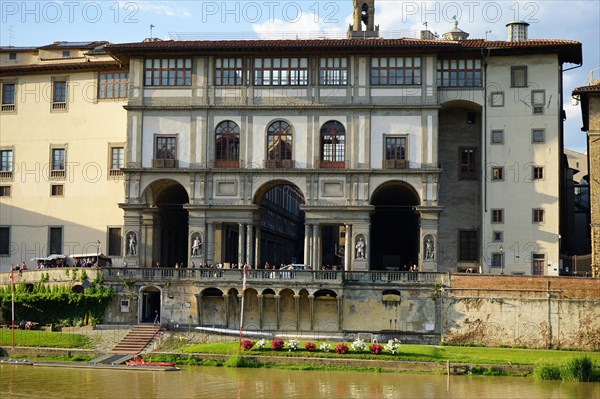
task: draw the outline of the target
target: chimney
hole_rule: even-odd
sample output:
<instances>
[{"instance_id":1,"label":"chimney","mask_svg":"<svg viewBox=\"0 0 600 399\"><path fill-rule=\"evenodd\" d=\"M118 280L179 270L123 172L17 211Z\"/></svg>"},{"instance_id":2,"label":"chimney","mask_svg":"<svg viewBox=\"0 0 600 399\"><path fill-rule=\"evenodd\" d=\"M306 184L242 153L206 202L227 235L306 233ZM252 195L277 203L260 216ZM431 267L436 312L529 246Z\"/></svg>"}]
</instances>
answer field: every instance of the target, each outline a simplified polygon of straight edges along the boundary
<instances>
[{"instance_id":1,"label":"chimney","mask_svg":"<svg viewBox=\"0 0 600 399\"><path fill-rule=\"evenodd\" d=\"M508 42L513 42L528 41L528 29L529 23L522 21L511 21L506 26L508 29Z\"/></svg>"}]
</instances>

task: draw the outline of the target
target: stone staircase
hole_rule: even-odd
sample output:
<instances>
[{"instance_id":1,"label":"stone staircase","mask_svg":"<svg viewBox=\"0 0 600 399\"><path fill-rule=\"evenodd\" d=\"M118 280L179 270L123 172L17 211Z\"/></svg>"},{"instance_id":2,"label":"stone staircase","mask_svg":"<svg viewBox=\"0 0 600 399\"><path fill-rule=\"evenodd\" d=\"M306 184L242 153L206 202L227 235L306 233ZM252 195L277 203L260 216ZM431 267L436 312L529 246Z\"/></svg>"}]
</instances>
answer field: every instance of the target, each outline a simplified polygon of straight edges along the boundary
<instances>
[{"instance_id":1,"label":"stone staircase","mask_svg":"<svg viewBox=\"0 0 600 399\"><path fill-rule=\"evenodd\" d=\"M150 325L135 325L129 332L111 351L112 354L124 354L134 355L140 353L156 335L160 330L160 326Z\"/></svg>"}]
</instances>

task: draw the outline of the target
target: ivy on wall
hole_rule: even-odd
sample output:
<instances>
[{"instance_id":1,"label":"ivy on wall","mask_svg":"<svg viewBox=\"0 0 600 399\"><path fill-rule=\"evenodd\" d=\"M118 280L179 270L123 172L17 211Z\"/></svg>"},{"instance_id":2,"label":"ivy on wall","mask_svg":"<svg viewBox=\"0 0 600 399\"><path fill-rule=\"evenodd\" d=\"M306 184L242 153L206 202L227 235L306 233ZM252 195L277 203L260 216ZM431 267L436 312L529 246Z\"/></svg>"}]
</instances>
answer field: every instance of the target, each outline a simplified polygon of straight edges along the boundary
<instances>
[{"instance_id":1,"label":"ivy on wall","mask_svg":"<svg viewBox=\"0 0 600 399\"><path fill-rule=\"evenodd\" d=\"M115 292L110 288L106 289L101 285L93 283L88 288L84 288L82 292L74 292L70 286L49 285L44 283L39 283L34 285L19 284L15 286L15 322L22 320L37 322L43 325L52 324L56 326L74 326L93 325L101 322L106 308L111 300L115 297ZM0 288L0 307L5 319L11 316L11 286Z\"/></svg>"}]
</instances>

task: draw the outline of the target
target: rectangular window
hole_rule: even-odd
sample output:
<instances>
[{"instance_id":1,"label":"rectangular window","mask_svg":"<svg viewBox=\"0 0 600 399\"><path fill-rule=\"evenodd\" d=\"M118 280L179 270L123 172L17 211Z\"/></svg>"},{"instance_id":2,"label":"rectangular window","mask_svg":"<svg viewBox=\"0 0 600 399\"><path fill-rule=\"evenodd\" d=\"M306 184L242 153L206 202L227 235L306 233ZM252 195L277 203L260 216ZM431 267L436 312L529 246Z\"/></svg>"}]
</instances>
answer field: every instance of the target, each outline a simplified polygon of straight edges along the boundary
<instances>
[{"instance_id":1,"label":"rectangular window","mask_svg":"<svg viewBox=\"0 0 600 399\"><path fill-rule=\"evenodd\" d=\"M9 53L9 60L17 60L17 54L16 52L13 52Z\"/></svg>"},{"instance_id":2,"label":"rectangular window","mask_svg":"<svg viewBox=\"0 0 600 399\"><path fill-rule=\"evenodd\" d=\"M495 242L503 242L503 232L501 231L494 231L492 235L494 243Z\"/></svg>"},{"instance_id":3,"label":"rectangular window","mask_svg":"<svg viewBox=\"0 0 600 399\"><path fill-rule=\"evenodd\" d=\"M215 61L215 86L239 86L243 84L243 77L242 58L217 58Z\"/></svg>"},{"instance_id":4,"label":"rectangular window","mask_svg":"<svg viewBox=\"0 0 600 399\"><path fill-rule=\"evenodd\" d=\"M49 236L48 251L48 255L55 254L63 254L63 227L49 227Z\"/></svg>"},{"instance_id":5,"label":"rectangular window","mask_svg":"<svg viewBox=\"0 0 600 399\"><path fill-rule=\"evenodd\" d=\"M475 148L461 148L460 151L460 172L459 170L460 179L477 179L477 153Z\"/></svg>"},{"instance_id":6,"label":"rectangular window","mask_svg":"<svg viewBox=\"0 0 600 399\"><path fill-rule=\"evenodd\" d=\"M169 59L146 59L145 62L145 79L144 77L145 86L191 86L192 66L192 61L190 58L180 59L171 58Z\"/></svg>"},{"instance_id":7,"label":"rectangular window","mask_svg":"<svg viewBox=\"0 0 600 399\"><path fill-rule=\"evenodd\" d=\"M477 59L451 59L449 60L438 60L437 65L437 74L438 84L442 87L481 87L482 83L482 69L481 60Z\"/></svg>"},{"instance_id":8,"label":"rectangular window","mask_svg":"<svg viewBox=\"0 0 600 399\"><path fill-rule=\"evenodd\" d=\"M490 103L492 107L503 107L504 105L504 92L492 92L490 95Z\"/></svg>"},{"instance_id":9,"label":"rectangular window","mask_svg":"<svg viewBox=\"0 0 600 399\"><path fill-rule=\"evenodd\" d=\"M124 166L124 147L110 147L110 165L109 176L119 176L123 174L121 170Z\"/></svg>"},{"instance_id":10,"label":"rectangular window","mask_svg":"<svg viewBox=\"0 0 600 399\"><path fill-rule=\"evenodd\" d=\"M52 103L52 110L67 110L67 80L53 80Z\"/></svg>"},{"instance_id":11,"label":"rectangular window","mask_svg":"<svg viewBox=\"0 0 600 399\"><path fill-rule=\"evenodd\" d=\"M347 58L330 57L332 58L320 58L319 75L319 85L347 85L348 81L348 63Z\"/></svg>"},{"instance_id":12,"label":"rectangular window","mask_svg":"<svg viewBox=\"0 0 600 399\"><path fill-rule=\"evenodd\" d=\"M153 167L158 168L175 168L178 166L177 155L177 138L174 136L160 136L156 137L155 152L155 156L153 160Z\"/></svg>"},{"instance_id":13,"label":"rectangular window","mask_svg":"<svg viewBox=\"0 0 600 399\"><path fill-rule=\"evenodd\" d=\"M532 180L542 180L544 177L544 167L538 166L532 166Z\"/></svg>"},{"instance_id":14,"label":"rectangular window","mask_svg":"<svg viewBox=\"0 0 600 399\"><path fill-rule=\"evenodd\" d=\"M491 267L496 268L502 268L504 264L504 254L502 253L492 253L492 258Z\"/></svg>"},{"instance_id":15,"label":"rectangular window","mask_svg":"<svg viewBox=\"0 0 600 399\"><path fill-rule=\"evenodd\" d=\"M13 175L13 151L8 149L4 150L0 150L0 179L12 179Z\"/></svg>"},{"instance_id":16,"label":"rectangular window","mask_svg":"<svg viewBox=\"0 0 600 399\"><path fill-rule=\"evenodd\" d=\"M0 255L10 255L10 227L0 227Z\"/></svg>"},{"instance_id":17,"label":"rectangular window","mask_svg":"<svg viewBox=\"0 0 600 399\"><path fill-rule=\"evenodd\" d=\"M122 256L122 237L121 228L108 228L108 256Z\"/></svg>"},{"instance_id":18,"label":"rectangular window","mask_svg":"<svg viewBox=\"0 0 600 399\"><path fill-rule=\"evenodd\" d=\"M2 83L2 97L1 112L15 112L15 87L16 87L14 83Z\"/></svg>"},{"instance_id":19,"label":"rectangular window","mask_svg":"<svg viewBox=\"0 0 600 399\"><path fill-rule=\"evenodd\" d=\"M254 84L260 86L279 86L283 85L300 86L304 86L308 85L308 58L256 58L254 64Z\"/></svg>"},{"instance_id":20,"label":"rectangular window","mask_svg":"<svg viewBox=\"0 0 600 399\"><path fill-rule=\"evenodd\" d=\"M544 210L542 209L533 209L532 212L532 219L533 223L543 223L544 221Z\"/></svg>"},{"instance_id":21,"label":"rectangular window","mask_svg":"<svg viewBox=\"0 0 600 399\"><path fill-rule=\"evenodd\" d=\"M531 98L533 114L535 115L544 114L545 100L545 90L535 90L531 92Z\"/></svg>"},{"instance_id":22,"label":"rectangular window","mask_svg":"<svg viewBox=\"0 0 600 399\"><path fill-rule=\"evenodd\" d=\"M0 186L0 197L10 197L11 195L11 186Z\"/></svg>"},{"instance_id":23,"label":"rectangular window","mask_svg":"<svg viewBox=\"0 0 600 399\"><path fill-rule=\"evenodd\" d=\"M512 66L511 69L511 87L516 88L527 87L527 66Z\"/></svg>"},{"instance_id":24,"label":"rectangular window","mask_svg":"<svg viewBox=\"0 0 600 399\"><path fill-rule=\"evenodd\" d=\"M66 175L65 161L66 151L64 148L53 148L51 151L51 161L50 178L64 178Z\"/></svg>"},{"instance_id":25,"label":"rectangular window","mask_svg":"<svg viewBox=\"0 0 600 399\"><path fill-rule=\"evenodd\" d=\"M62 53L62 57L66 58L71 57L71 53L70 50L63 50Z\"/></svg>"},{"instance_id":26,"label":"rectangular window","mask_svg":"<svg viewBox=\"0 0 600 399\"><path fill-rule=\"evenodd\" d=\"M125 72L107 72L98 74L98 99L108 99L127 98L128 94L127 92L128 86L128 74Z\"/></svg>"},{"instance_id":27,"label":"rectangular window","mask_svg":"<svg viewBox=\"0 0 600 399\"><path fill-rule=\"evenodd\" d=\"M54 197L60 197L64 196L64 185L60 184L55 184L51 185L51 196Z\"/></svg>"},{"instance_id":28,"label":"rectangular window","mask_svg":"<svg viewBox=\"0 0 600 399\"><path fill-rule=\"evenodd\" d=\"M502 181L504 180L503 171L504 173L504 168L502 167L492 167L491 172L491 180L494 181Z\"/></svg>"},{"instance_id":29,"label":"rectangular window","mask_svg":"<svg viewBox=\"0 0 600 399\"><path fill-rule=\"evenodd\" d=\"M503 144L504 142L504 131L502 130L492 130L491 133L491 144Z\"/></svg>"},{"instance_id":30,"label":"rectangular window","mask_svg":"<svg viewBox=\"0 0 600 399\"><path fill-rule=\"evenodd\" d=\"M403 161L406 160L406 147L407 141L406 137L386 137L386 149L385 160L399 160Z\"/></svg>"},{"instance_id":31,"label":"rectangular window","mask_svg":"<svg viewBox=\"0 0 600 399\"><path fill-rule=\"evenodd\" d=\"M371 59L371 85L421 85L421 58L417 56L415 57L405 56L407 57L375 57Z\"/></svg>"},{"instance_id":32,"label":"rectangular window","mask_svg":"<svg viewBox=\"0 0 600 399\"><path fill-rule=\"evenodd\" d=\"M532 129L532 143L537 144L546 142L545 141L545 130L543 129Z\"/></svg>"},{"instance_id":33,"label":"rectangular window","mask_svg":"<svg viewBox=\"0 0 600 399\"><path fill-rule=\"evenodd\" d=\"M467 230L459 231L459 261L478 261L478 241L477 237L478 235L477 231Z\"/></svg>"},{"instance_id":34,"label":"rectangular window","mask_svg":"<svg viewBox=\"0 0 600 399\"><path fill-rule=\"evenodd\" d=\"M502 223L504 222L504 218L503 209L492 209L491 212L491 223Z\"/></svg>"}]
</instances>

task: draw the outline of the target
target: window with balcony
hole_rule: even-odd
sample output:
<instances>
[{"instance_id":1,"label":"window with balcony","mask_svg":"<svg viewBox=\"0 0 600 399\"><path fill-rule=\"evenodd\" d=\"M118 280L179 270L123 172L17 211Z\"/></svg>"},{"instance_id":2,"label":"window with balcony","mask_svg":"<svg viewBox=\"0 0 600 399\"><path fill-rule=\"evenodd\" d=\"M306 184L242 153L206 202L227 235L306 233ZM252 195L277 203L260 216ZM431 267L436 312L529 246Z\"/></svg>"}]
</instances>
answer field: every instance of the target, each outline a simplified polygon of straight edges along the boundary
<instances>
[{"instance_id":1,"label":"window with balcony","mask_svg":"<svg viewBox=\"0 0 600 399\"><path fill-rule=\"evenodd\" d=\"M384 168L389 169L403 169L408 167L407 154L407 136L385 136L385 149Z\"/></svg>"},{"instance_id":2,"label":"window with balcony","mask_svg":"<svg viewBox=\"0 0 600 399\"><path fill-rule=\"evenodd\" d=\"M118 146L110 146L110 163L109 176L120 176L124 173L120 169L124 167L124 147Z\"/></svg>"},{"instance_id":3,"label":"window with balcony","mask_svg":"<svg viewBox=\"0 0 600 399\"><path fill-rule=\"evenodd\" d=\"M417 56L413 57L407 56L405 57L375 57L371 59L371 85L421 85L421 58Z\"/></svg>"},{"instance_id":4,"label":"window with balcony","mask_svg":"<svg viewBox=\"0 0 600 399\"><path fill-rule=\"evenodd\" d=\"M114 99L127 98L128 94L127 92L128 88L128 74L124 72L104 72L98 74L98 99Z\"/></svg>"},{"instance_id":5,"label":"window with balcony","mask_svg":"<svg viewBox=\"0 0 600 399\"><path fill-rule=\"evenodd\" d=\"M322 125L320 132L321 144L321 155L320 168L345 168L345 128L339 121L329 121Z\"/></svg>"},{"instance_id":6,"label":"window with balcony","mask_svg":"<svg viewBox=\"0 0 600 399\"><path fill-rule=\"evenodd\" d=\"M267 156L266 167L277 168L288 168L293 167L292 153L293 137L293 129L291 125L284 121L275 121L268 127L267 134Z\"/></svg>"},{"instance_id":7,"label":"window with balcony","mask_svg":"<svg viewBox=\"0 0 600 399\"><path fill-rule=\"evenodd\" d=\"M243 83L243 69L242 58L217 58L215 61L215 86L241 86Z\"/></svg>"},{"instance_id":8,"label":"window with balcony","mask_svg":"<svg viewBox=\"0 0 600 399\"><path fill-rule=\"evenodd\" d=\"M348 81L348 60L344 57L331 57L329 58L320 58L319 73L319 85L347 85Z\"/></svg>"},{"instance_id":9,"label":"window with balcony","mask_svg":"<svg viewBox=\"0 0 600 399\"><path fill-rule=\"evenodd\" d=\"M2 99L1 110L3 112L15 112L15 89L16 87L14 83L2 83L2 96L1 101Z\"/></svg>"},{"instance_id":10,"label":"window with balcony","mask_svg":"<svg viewBox=\"0 0 600 399\"><path fill-rule=\"evenodd\" d=\"M304 86L308 85L308 58L258 58L254 60L254 84L258 86L281 86L285 85L296 86Z\"/></svg>"},{"instance_id":11,"label":"window with balcony","mask_svg":"<svg viewBox=\"0 0 600 399\"><path fill-rule=\"evenodd\" d=\"M67 80L54 80L52 88L52 99L51 110L67 110Z\"/></svg>"},{"instance_id":12,"label":"window with balcony","mask_svg":"<svg viewBox=\"0 0 600 399\"><path fill-rule=\"evenodd\" d=\"M459 173L460 179L467 180L474 180L478 178L477 167L477 150L474 148L461 148L459 156L460 162L460 168Z\"/></svg>"},{"instance_id":13,"label":"window with balcony","mask_svg":"<svg viewBox=\"0 0 600 399\"><path fill-rule=\"evenodd\" d=\"M145 61L144 78L145 86L191 86L192 66L192 62L191 58L159 58L157 59L146 59Z\"/></svg>"},{"instance_id":14,"label":"window with balcony","mask_svg":"<svg viewBox=\"0 0 600 399\"><path fill-rule=\"evenodd\" d=\"M240 128L234 121L224 121L219 123L215 129L215 166L222 168L235 168L239 167L240 135Z\"/></svg>"},{"instance_id":15,"label":"window with balcony","mask_svg":"<svg viewBox=\"0 0 600 399\"><path fill-rule=\"evenodd\" d=\"M51 150L50 179L64 179L66 175L66 148L54 148Z\"/></svg>"},{"instance_id":16,"label":"window with balcony","mask_svg":"<svg viewBox=\"0 0 600 399\"><path fill-rule=\"evenodd\" d=\"M511 87L518 88L527 87L528 84L527 79L527 66L511 66Z\"/></svg>"},{"instance_id":17,"label":"window with balcony","mask_svg":"<svg viewBox=\"0 0 600 399\"><path fill-rule=\"evenodd\" d=\"M442 87L482 87L482 65L480 59L450 59L448 60L438 60L437 67L437 74L438 84Z\"/></svg>"},{"instance_id":18,"label":"window with balcony","mask_svg":"<svg viewBox=\"0 0 600 399\"><path fill-rule=\"evenodd\" d=\"M13 153L12 149L2 149L0 152L0 180L9 180L13 178Z\"/></svg>"},{"instance_id":19,"label":"window with balcony","mask_svg":"<svg viewBox=\"0 0 600 399\"><path fill-rule=\"evenodd\" d=\"M157 136L155 143L155 156L153 160L153 167L158 168L175 168L178 166L177 157L177 140L176 136Z\"/></svg>"}]
</instances>

